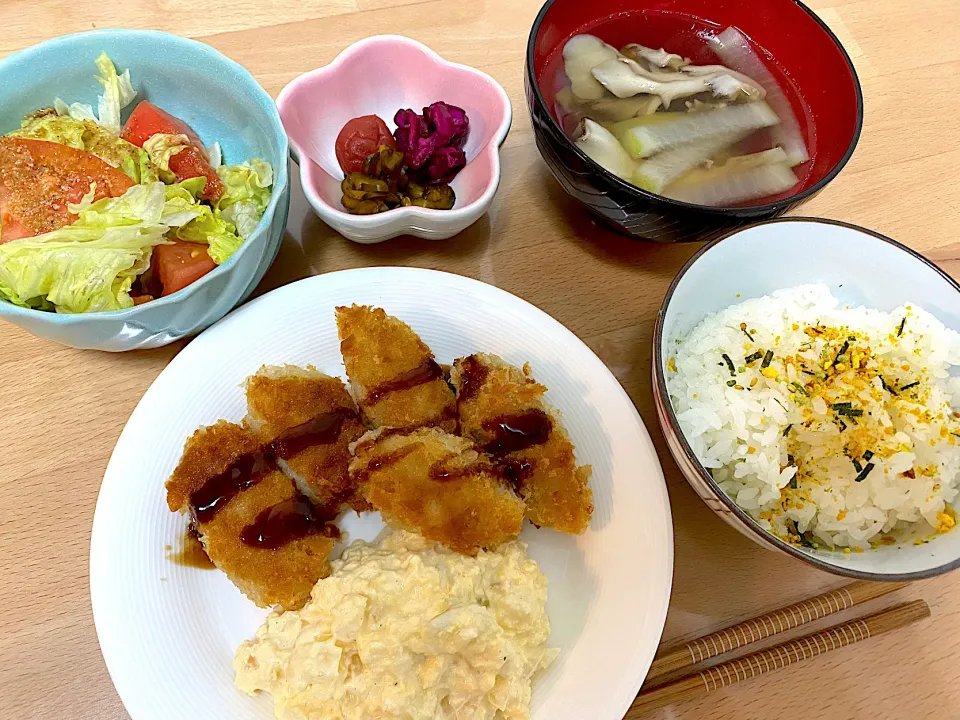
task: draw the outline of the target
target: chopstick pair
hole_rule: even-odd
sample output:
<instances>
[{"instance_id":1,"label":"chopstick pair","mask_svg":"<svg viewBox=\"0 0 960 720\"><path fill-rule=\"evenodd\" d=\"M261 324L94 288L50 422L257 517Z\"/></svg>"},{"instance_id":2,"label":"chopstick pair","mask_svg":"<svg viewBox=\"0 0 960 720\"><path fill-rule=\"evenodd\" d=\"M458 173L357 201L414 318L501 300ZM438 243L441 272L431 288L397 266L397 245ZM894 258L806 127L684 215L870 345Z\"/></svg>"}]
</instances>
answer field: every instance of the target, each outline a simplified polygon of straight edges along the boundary
<instances>
[{"instance_id":1,"label":"chopstick pair","mask_svg":"<svg viewBox=\"0 0 960 720\"><path fill-rule=\"evenodd\" d=\"M725 662L659 686L658 680L675 671L702 663L718 656L888 594L906 586L905 582L884 583L860 581L734 625L657 654L641 691L624 720L636 718L651 710L711 692L750 678L775 671L792 664L913 623L931 615L928 605L922 599L908 602L748 655Z\"/></svg>"}]
</instances>

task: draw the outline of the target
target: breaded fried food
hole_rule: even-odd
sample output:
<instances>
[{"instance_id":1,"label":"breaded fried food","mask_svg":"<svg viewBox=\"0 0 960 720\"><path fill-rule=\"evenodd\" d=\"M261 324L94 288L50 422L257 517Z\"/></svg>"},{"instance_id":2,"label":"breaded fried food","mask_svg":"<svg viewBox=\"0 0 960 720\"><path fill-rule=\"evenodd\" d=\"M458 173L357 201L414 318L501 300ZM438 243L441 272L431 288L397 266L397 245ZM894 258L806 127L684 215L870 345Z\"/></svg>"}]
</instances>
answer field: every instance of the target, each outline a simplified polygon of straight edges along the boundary
<instances>
[{"instance_id":1,"label":"breaded fried food","mask_svg":"<svg viewBox=\"0 0 960 720\"><path fill-rule=\"evenodd\" d=\"M427 426L437 426L449 432L455 431L457 424L455 398L429 348L407 324L387 314L380 308L354 305L335 309L343 359L353 394L368 425L378 427L413 428Z\"/></svg>"},{"instance_id":2,"label":"breaded fried food","mask_svg":"<svg viewBox=\"0 0 960 720\"><path fill-rule=\"evenodd\" d=\"M450 375L457 392L458 410L462 434L495 457L503 466L505 472L514 482L526 505L526 515L534 524L572 534L582 533L588 525L593 511L592 492L588 484L591 470L589 466L577 466L573 446L556 412L542 401L546 388L534 380L527 365L521 369L510 365L495 355L479 353L455 361Z\"/></svg>"},{"instance_id":3,"label":"breaded fried food","mask_svg":"<svg viewBox=\"0 0 960 720\"><path fill-rule=\"evenodd\" d=\"M295 531L290 541L279 542L276 531L259 544L252 543L250 530L262 527L265 522L295 514L305 501L290 478L264 461L258 440L247 428L221 420L216 425L199 429L187 440L181 460L166 484L168 507L189 515L208 556L248 598L261 607L280 605L287 609L298 609L306 601L315 582L330 573L327 561L335 540L320 532L296 534L297 524L282 525L283 531Z\"/></svg>"},{"instance_id":4,"label":"breaded fried food","mask_svg":"<svg viewBox=\"0 0 960 720\"><path fill-rule=\"evenodd\" d=\"M207 480L221 473L243 456L256 452L261 447L256 437L244 427L221 419L215 425L198 428L186 442L180 461L165 485L167 492L167 505L172 512L188 512L191 495L205 484Z\"/></svg>"},{"instance_id":5,"label":"breaded fried food","mask_svg":"<svg viewBox=\"0 0 960 720\"><path fill-rule=\"evenodd\" d=\"M350 468L366 498L392 526L417 532L462 554L474 555L481 549L491 549L516 538L522 528L524 505L510 486L501 478L488 458L479 452L470 441L448 434L437 428L422 428L408 433L395 430L376 430L364 436L354 447L355 456Z\"/></svg>"},{"instance_id":6,"label":"breaded fried food","mask_svg":"<svg viewBox=\"0 0 960 720\"><path fill-rule=\"evenodd\" d=\"M359 512L370 509L351 482L348 469L350 458L349 445L366 432L354 403L341 379L317 371L312 365L305 368L290 365L262 367L245 382L248 412L245 422L264 444L276 442L277 449L286 453L280 461L288 473L294 477L301 490L317 504L327 507L337 503L345 503Z\"/></svg>"}]
</instances>

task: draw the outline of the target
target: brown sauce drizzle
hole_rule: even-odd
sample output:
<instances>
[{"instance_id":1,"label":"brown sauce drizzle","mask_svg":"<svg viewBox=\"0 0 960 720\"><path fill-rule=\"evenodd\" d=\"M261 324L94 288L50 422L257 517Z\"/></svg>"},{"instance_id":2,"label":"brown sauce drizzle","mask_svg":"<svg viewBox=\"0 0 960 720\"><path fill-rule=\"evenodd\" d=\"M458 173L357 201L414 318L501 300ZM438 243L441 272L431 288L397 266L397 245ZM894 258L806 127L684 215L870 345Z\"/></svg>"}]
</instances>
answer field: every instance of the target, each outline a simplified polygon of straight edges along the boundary
<instances>
[{"instance_id":1,"label":"brown sauce drizzle","mask_svg":"<svg viewBox=\"0 0 960 720\"><path fill-rule=\"evenodd\" d=\"M351 409L343 408L318 415L303 424L290 428L282 433L270 443L269 449L276 458L288 459L311 447L335 443L339 439L343 422L349 418L356 418L357 414Z\"/></svg>"},{"instance_id":2,"label":"brown sauce drizzle","mask_svg":"<svg viewBox=\"0 0 960 720\"><path fill-rule=\"evenodd\" d=\"M191 522L182 536L179 549L174 553L168 553L167 558L175 564L202 569L213 569L214 565L204 549L195 526Z\"/></svg>"},{"instance_id":3,"label":"brown sauce drizzle","mask_svg":"<svg viewBox=\"0 0 960 720\"><path fill-rule=\"evenodd\" d=\"M500 468L503 478L512 484L515 489L519 487L523 481L532 476L535 468L533 461L523 460L514 460L503 464Z\"/></svg>"},{"instance_id":4,"label":"brown sauce drizzle","mask_svg":"<svg viewBox=\"0 0 960 720\"><path fill-rule=\"evenodd\" d=\"M487 452L496 456L500 456L527 449L534 446L544 444L548 439L553 427L552 419L543 410L533 409L516 414L502 416L483 423L483 429L494 434L494 439L483 448Z\"/></svg>"},{"instance_id":5,"label":"brown sauce drizzle","mask_svg":"<svg viewBox=\"0 0 960 720\"><path fill-rule=\"evenodd\" d=\"M240 456L222 472L210 478L196 491L190 495L190 503L195 521L201 523L208 522L239 493L257 484L266 472L272 469L274 463L267 453L258 450Z\"/></svg>"},{"instance_id":6,"label":"brown sauce drizzle","mask_svg":"<svg viewBox=\"0 0 960 720\"><path fill-rule=\"evenodd\" d=\"M366 451L373 447L382 440L393 435L405 435L415 431L407 428L384 427L380 429L379 434L375 437L368 438L357 444L354 451L354 456Z\"/></svg>"},{"instance_id":7,"label":"brown sauce drizzle","mask_svg":"<svg viewBox=\"0 0 960 720\"><path fill-rule=\"evenodd\" d=\"M358 417L352 409L339 409L319 414L307 422L287 430L270 443L259 449L239 456L222 472L210 478L189 497L194 520L199 523L208 522L239 493L257 484L265 474L277 468L277 459L287 459L310 447L333 443L338 440L343 421L350 417Z\"/></svg>"},{"instance_id":8,"label":"brown sauce drizzle","mask_svg":"<svg viewBox=\"0 0 960 720\"><path fill-rule=\"evenodd\" d=\"M422 365L409 371L404 372L392 379L377 386L368 393L367 399L370 404L376 404L386 395L393 392L410 389L443 377L443 368L432 358L428 358Z\"/></svg>"},{"instance_id":9,"label":"brown sauce drizzle","mask_svg":"<svg viewBox=\"0 0 960 720\"><path fill-rule=\"evenodd\" d=\"M259 513L254 522L241 530L240 539L244 544L261 549L277 549L297 540L318 534L337 539L341 536L337 526L331 524L338 514L340 502L336 502L324 507L319 507L310 502L306 496L299 494L294 497L282 502Z\"/></svg>"},{"instance_id":10,"label":"brown sauce drizzle","mask_svg":"<svg viewBox=\"0 0 960 720\"><path fill-rule=\"evenodd\" d=\"M459 361L457 365L459 373L459 385L458 402L465 402L475 398L489 373L489 369L478 360L475 355L470 355Z\"/></svg>"},{"instance_id":11,"label":"brown sauce drizzle","mask_svg":"<svg viewBox=\"0 0 960 720\"><path fill-rule=\"evenodd\" d=\"M489 470L489 466L484 463L475 463L459 467L447 468L442 461L431 466L428 472L430 479L439 482L447 482L460 479L467 476L480 474L485 470Z\"/></svg>"},{"instance_id":12,"label":"brown sauce drizzle","mask_svg":"<svg viewBox=\"0 0 960 720\"><path fill-rule=\"evenodd\" d=\"M358 472L355 479L359 483L365 483L369 478L370 474L377 471L395 464L404 458L416 451L419 446L418 443L413 443L376 457L369 461L364 469Z\"/></svg>"}]
</instances>

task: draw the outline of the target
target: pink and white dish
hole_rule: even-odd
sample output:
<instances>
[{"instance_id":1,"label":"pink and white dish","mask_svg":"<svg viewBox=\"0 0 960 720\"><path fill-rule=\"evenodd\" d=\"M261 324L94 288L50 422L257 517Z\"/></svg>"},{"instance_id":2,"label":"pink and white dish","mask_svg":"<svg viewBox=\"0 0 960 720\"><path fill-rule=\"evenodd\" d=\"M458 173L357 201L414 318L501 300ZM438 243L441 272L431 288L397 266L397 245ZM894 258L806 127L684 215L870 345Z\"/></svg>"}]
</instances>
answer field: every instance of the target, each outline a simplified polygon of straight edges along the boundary
<instances>
[{"instance_id":1,"label":"pink and white dish","mask_svg":"<svg viewBox=\"0 0 960 720\"><path fill-rule=\"evenodd\" d=\"M487 211L500 182L499 148L507 136L512 120L512 108L505 91L492 77L473 68L445 60L423 44L399 35L380 35L362 39L339 54L332 63L296 78L281 91L277 103L282 122L289 136L292 154L300 166L301 183L307 199L318 216L334 229L355 242L374 243L407 234L429 239L446 239L469 227ZM468 163L451 184L457 199L453 208L446 211L409 205L370 215L351 214L341 205L343 173L334 150L337 136L348 121L361 116L378 115L391 124L397 108L411 108L418 111L439 100L464 109L469 117L471 130L463 148Z\"/></svg>"}]
</instances>

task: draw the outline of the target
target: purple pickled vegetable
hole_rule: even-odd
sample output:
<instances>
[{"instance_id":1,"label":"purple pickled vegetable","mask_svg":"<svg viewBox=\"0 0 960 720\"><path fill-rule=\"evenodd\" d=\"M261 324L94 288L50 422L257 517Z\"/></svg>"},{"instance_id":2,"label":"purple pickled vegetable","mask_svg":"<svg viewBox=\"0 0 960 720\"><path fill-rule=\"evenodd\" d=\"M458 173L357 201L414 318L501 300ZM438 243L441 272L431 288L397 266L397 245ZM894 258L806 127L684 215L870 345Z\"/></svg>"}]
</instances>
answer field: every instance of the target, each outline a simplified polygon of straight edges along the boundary
<instances>
[{"instance_id":1,"label":"purple pickled vegetable","mask_svg":"<svg viewBox=\"0 0 960 720\"><path fill-rule=\"evenodd\" d=\"M433 104L423 110L423 116L428 124L428 128L442 138L441 146L449 145L461 150L465 142L469 128L469 121L465 111L458 107L450 105L441 101Z\"/></svg>"},{"instance_id":2,"label":"purple pickled vegetable","mask_svg":"<svg viewBox=\"0 0 960 720\"><path fill-rule=\"evenodd\" d=\"M399 149L403 151L407 165L414 169L419 169L425 164L439 147L438 138L430 136L422 117L410 109L397 111L394 120L398 127L394 134Z\"/></svg>"},{"instance_id":3,"label":"purple pickled vegetable","mask_svg":"<svg viewBox=\"0 0 960 720\"><path fill-rule=\"evenodd\" d=\"M449 183L466 164L466 156L462 150L451 145L440 149L433 154L426 166L421 169L421 174L430 183Z\"/></svg>"},{"instance_id":4,"label":"purple pickled vegetable","mask_svg":"<svg viewBox=\"0 0 960 720\"><path fill-rule=\"evenodd\" d=\"M430 184L447 183L466 165L466 158L462 150L469 131L469 120L464 109L441 102L437 102L423 109L423 115L419 115L410 109L400 109L393 118L398 128L394 133L399 149L404 152L405 163L422 182Z\"/></svg>"}]
</instances>

